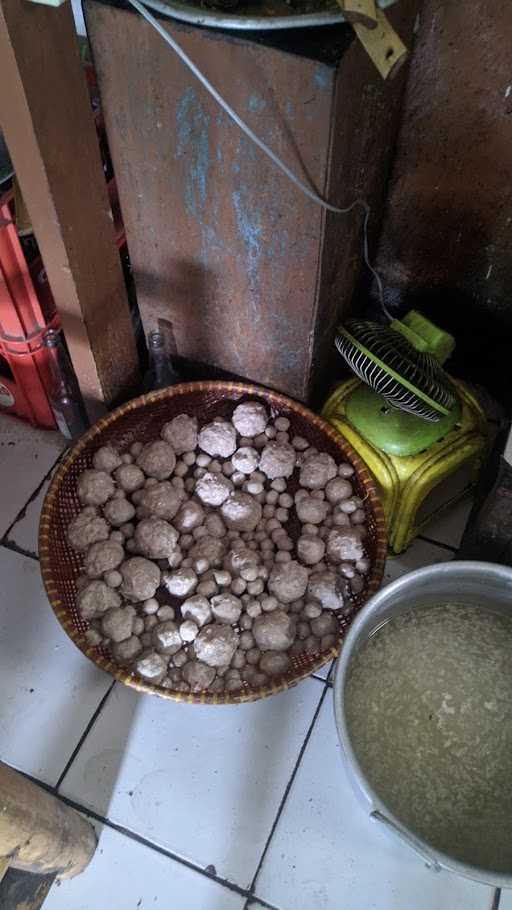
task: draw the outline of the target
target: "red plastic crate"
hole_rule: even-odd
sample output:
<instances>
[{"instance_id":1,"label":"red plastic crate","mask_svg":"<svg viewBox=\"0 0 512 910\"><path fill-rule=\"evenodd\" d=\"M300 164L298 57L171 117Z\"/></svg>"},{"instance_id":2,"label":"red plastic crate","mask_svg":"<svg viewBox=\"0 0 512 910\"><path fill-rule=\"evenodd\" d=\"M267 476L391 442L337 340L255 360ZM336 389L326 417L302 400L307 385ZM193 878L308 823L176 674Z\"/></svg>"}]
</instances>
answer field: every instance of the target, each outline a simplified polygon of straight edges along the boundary
<instances>
[{"instance_id":1,"label":"red plastic crate","mask_svg":"<svg viewBox=\"0 0 512 910\"><path fill-rule=\"evenodd\" d=\"M45 351L42 345L42 336L48 328L58 328L59 321L40 257L28 265L12 219L12 194L6 194L0 201L0 339L0 407L43 427L55 427L55 422L46 393Z\"/></svg>"},{"instance_id":2,"label":"red plastic crate","mask_svg":"<svg viewBox=\"0 0 512 910\"><path fill-rule=\"evenodd\" d=\"M35 425L51 428L55 427L55 421L48 400L46 390L48 379L46 353L41 339L48 328L58 328L60 323L42 260L39 254L28 264L13 219L13 193L9 192L0 198L0 408L28 420ZM125 245L125 235L114 179L107 184L117 244L120 249Z\"/></svg>"}]
</instances>

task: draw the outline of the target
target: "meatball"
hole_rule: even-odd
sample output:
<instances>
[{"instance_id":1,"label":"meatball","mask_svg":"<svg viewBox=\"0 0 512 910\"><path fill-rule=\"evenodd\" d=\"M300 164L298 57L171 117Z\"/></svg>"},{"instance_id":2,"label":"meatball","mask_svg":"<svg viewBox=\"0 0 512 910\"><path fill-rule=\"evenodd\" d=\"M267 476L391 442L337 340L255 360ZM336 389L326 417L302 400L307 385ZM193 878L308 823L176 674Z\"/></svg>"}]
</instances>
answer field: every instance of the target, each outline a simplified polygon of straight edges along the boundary
<instances>
[{"instance_id":1,"label":"meatball","mask_svg":"<svg viewBox=\"0 0 512 910\"><path fill-rule=\"evenodd\" d=\"M187 534L203 524L205 517L205 513L203 507L198 503L193 500L188 500L181 505L174 521L175 526L180 532Z\"/></svg>"},{"instance_id":2,"label":"meatball","mask_svg":"<svg viewBox=\"0 0 512 910\"><path fill-rule=\"evenodd\" d=\"M232 424L217 417L213 422L207 425L200 430L198 437L198 446L205 452L212 457L219 456L224 458L228 458L233 454L236 449L236 430Z\"/></svg>"},{"instance_id":3,"label":"meatball","mask_svg":"<svg viewBox=\"0 0 512 910\"><path fill-rule=\"evenodd\" d=\"M267 411L264 405L256 401L248 401L237 406L234 411L232 418L233 423L239 434L243 437L254 437L264 432L268 421L268 416Z\"/></svg>"},{"instance_id":4,"label":"meatball","mask_svg":"<svg viewBox=\"0 0 512 910\"><path fill-rule=\"evenodd\" d=\"M263 449L260 461L259 468L269 479L284 478L291 476L295 467L296 459L296 452L294 448L287 443L269 442Z\"/></svg>"},{"instance_id":5,"label":"meatball","mask_svg":"<svg viewBox=\"0 0 512 910\"><path fill-rule=\"evenodd\" d=\"M76 601L78 610L83 619L89 620L98 615L103 613L112 608L119 607L121 603L121 599L118 593L101 580L92 580L78 593Z\"/></svg>"},{"instance_id":6,"label":"meatball","mask_svg":"<svg viewBox=\"0 0 512 910\"><path fill-rule=\"evenodd\" d=\"M90 547L85 558L85 570L88 576L92 578L98 578L104 573L117 568L122 562L124 558L124 550L121 544L115 541L110 540L94 543Z\"/></svg>"},{"instance_id":7,"label":"meatball","mask_svg":"<svg viewBox=\"0 0 512 910\"><path fill-rule=\"evenodd\" d=\"M270 676L276 676L286 673L290 666L291 661L286 653L274 651L268 651L263 654L259 663L260 670Z\"/></svg>"},{"instance_id":8,"label":"meatball","mask_svg":"<svg viewBox=\"0 0 512 910\"><path fill-rule=\"evenodd\" d=\"M262 515L262 507L258 501L250 495L242 492L235 492L229 496L222 505L221 510L223 519L227 527L234 530L247 531L253 531L261 519Z\"/></svg>"},{"instance_id":9,"label":"meatball","mask_svg":"<svg viewBox=\"0 0 512 910\"><path fill-rule=\"evenodd\" d=\"M180 636L183 642L189 643L193 641L197 636L199 629L196 623L192 620L185 620L180 624L179 629Z\"/></svg>"},{"instance_id":10,"label":"meatball","mask_svg":"<svg viewBox=\"0 0 512 910\"><path fill-rule=\"evenodd\" d=\"M120 589L121 593L130 600L135 601L144 601L153 597L160 584L161 572L157 565L153 562L145 558L136 556L122 563L119 570L123 579Z\"/></svg>"},{"instance_id":11,"label":"meatball","mask_svg":"<svg viewBox=\"0 0 512 910\"><path fill-rule=\"evenodd\" d=\"M133 633L133 625L136 613L134 608L128 604L128 606L113 608L108 610L103 616L101 622L101 627L103 634L114 642L120 642L131 637Z\"/></svg>"},{"instance_id":12,"label":"meatball","mask_svg":"<svg viewBox=\"0 0 512 910\"><path fill-rule=\"evenodd\" d=\"M323 560L325 553L325 543L319 536L307 535L302 535L297 542L297 554L301 562L307 565L315 565Z\"/></svg>"},{"instance_id":13,"label":"meatball","mask_svg":"<svg viewBox=\"0 0 512 910\"><path fill-rule=\"evenodd\" d=\"M119 642L113 644L112 651L113 655L117 663L129 663L142 652L142 646L139 636L133 635L131 637Z\"/></svg>"},{"instance_id":14,"label":"meatball","mask_svg":"<svg viewBox=\"0 0 512 910\"><path fill-rule=\"evenodd\" d=\"M334 505L352 496L353 491L351 483L347 480L338 476L329 481L326 485L325 490L326 498L330 503Z\"/></svg>"},{"instance_id":15,"label":"meatball","mask_svg":"<svg viewBox=\"0 0 512 910\"><path fill-rule=\"evenodd\" d=\"M219 667L229 664L238 646L239 638L237 633L231 626L224 624L213 624L205 627L199 634L194 642L194 649L199 660L203 661L211 667Z\"/></svg>"},{"instance_id":16,"label":"meatball","mask_svg":"<svg viewBox=\"0 0 512 910\"><path fill-rule=\"evenodd\" d=\"M178 539L178 534L174 527L164 520L156 518L148 518L139 522L135 530L134 538L138 551L144 555L152 559L164 559L170 557L173 553L176 547Z\"/></svg>"},{"instance_id":17,"label":"meatball","mask_svg":"<svg viewBox=\"0 0 512 910\"><path fill-rule=\"evenodd\" d=\"M329 504L323 500L320 500L308 495L296 502L296 509L297 515L300 521L305 524L318 525L325 521L329 510Z\"/></svg>"},{"instance_id":18,"label":"meatball","mask_svg":"<svg viewBox=\"0 0 512 910\"><path fill-rule=\"evenodd\" d=\"M185 664L182 671L183 678L190 686L190 692L199 692L209 687L215 678L216 672L214 668L199 660L195 660Z\"/></svg>"},{"instance_id":19,"label":"meatball","mask_svg":"<svg viewBox=\"0 0 512 910\"><path fill-rule=\"evenodd\" d=\"M214 537L223 538L226 533L226 528L220 516L215 513L211 513L206 518L204 523L209 535Z\"/></svg>"},{"instance_id":20,"label":"meatball","mask_svg":"<svg viewBox=\"0 0 512 910\"><path fill-rule=\"evenodd\" d=\"M130 522L135 515L135 508L131 502L127 499L113 499L106 503L104 507L104 514L109 523L115 527L119 527L124 524Z\"/></svg>"},{"instance_id":21,"label":"meatball","mask_svg":"<svg viewBox=\"0 0 512 910\"><path fill-rule=\"evenodd\" d=\"M294 617L290 616L282 610L276 610L269 613L263 613L254 620L252 631L254 638L259 649L263 651L283 651L292 646L295 638L296 626Z\"/></svg>"},{"instance_id":22,"label":"meatball","mask_svg":"<svg viewBox=\"0 0 512 910\"><path fill-rule=\"evenodd\" d=\"M154 684L159 684L165 676L167 668L167 661L159 654L153 651L149 651L138 659L135 668L137 673L146 680Z\"/></svg>"},{"instance_id":23,"label":"meatball","mask_svg":"<svg viewBox=\"0 0 512 910\"><path fill-rule=\"evenodd\" d=\"M67 532L67 538L72 548L80 552L87 550L90 545L94 543L107 540L109 536L110 529L105 519L98 515L97 510L94 506L87 506L70 522Z\"/></svg>"},{"instance_id":24,"label":"meatball","mask_svg":"<svg viewBox=\"0 0 512 910\"><path fill-rule=\"evenodd\" d=\"M335 610L343 608L344 604L344 585L343 580L332 571L327 570L314 573L310 576L307 591L308 597L319 602L324 609Z\"/></svg>"},{"instance_id":25,"label":"meatball","mask_svg":"<svg viewBox=\"0 0 512 910\"><path fill-rule=\"evenodd\" d=\"M224 568L233 575L240 575L241 571L251 566L257 568L259 561L259 557L256 552L244 546L236 546L231 549L224 561Z\"/></svg>"},{"instance_id":26,"label":"meatball","mask_svg":"<svg viewBox=\"0 0 512 910\"><path fill-rule=\"evenodd\" d=\"M234 595L229 593L223 593L218 595L213 596L210 601L212 611L215 619L220 622L233 624L237 622L242 612L242 603L240 599Z\"/></svg>"},{"instance_id":27,"label":"meatball","mask_svg":"<svg viewBox=\"0 0 512 910\"><path fill-rule=\"evenodd\" d=\"M231 462L235 470L245 474L250 474L257 470L259 462L259 455L255 448L246 446L238 449L233 455L231 459Z\"/></svg>"},{"instance_id":28,"label":"meatball","mask_svg":"<svg viewBox=\"0 0 512 910\"><path fill-rule=\"evenodd\" d=\"M197 445L197 431L198 423L196 417L191 417L185 414L180 414L164 425L161 431L162 438L171 445L177 454L181 454L194 451Z\"/></svg>"},{"instance_id":29,"label":"meatball","mask_svg":"<svg viewBox=\"0 0 512 910\"><path fill-rule=\"evenodd\" d=\"M288 562L276 564L272 570L268 582L268 590L273 595L282 603L291 603L301 598L304 594L306 590L308 582L308 570L293 559Z\"/></svg>"},{"instance_id":30,"label":"meatball","mask_svg":"<svg viewBox=\"0 0 512 910\"><path fill-rule=\"evenodd\" d=\"M197 482L195 489L195 493L203 504L214 507L219 506L225 501L234 489L233 483L226 477L222 474L206 472Z\"/></svg>"},{"instance_id":31,"label":"meatball","mask_svg":"<svg viewBox=\"0 0 512 910\"><path fill-rule=\"evenodd\" d=\"M181 501L178 491L169 481L163 481L145 488L140 497L137 507L137 515L141 518L159 518L169 521L173 519L177 513L180 507Z\"/></svg>"},{"instance_id":32,"label":"meatball","mask_svg":"<svg viewBox=\"0 0 512 910\"><path fill-rule=\"evenodd\" d=\"M204 536L197 541L189 550L189 557L195 560L207 560L211 567L220 567L225 551L225 547L223 541L217 538L208 536Z\"/></svg>"},{"instance_id":33,"label":"meatball","mask_svg":"<svg viewBox=\"0 0 512 910\"><path fill-rule=\"evenodd\" d=\"M110 474L123 463L121 457L113 446L108 445L102 447L96 451L93 457L93 465L96 470L105 472Z\"/></svg>"},{"instance_id":34,"label":"meatball","mask_svg":"<svg viewBox=\"0 0 512 910\"><path fill-rule=\"evenodd\" d=\"M322 614L311 621L311 630L315 636L322 638L327 635L332 634L336 635L340 629L335 615L330 612L323 612Z\"/></svg>"},{"instance_id":35,"label":"meatball","mask_svg":"<svg viewBox=\"0 0 512 910\"><path fill-rule=\"evenodd\" d=\"M179 631L178 625L172 619L158 624L152 629L152 642L157 652L167 655L172 655L178 652L182 646L182 640Z\"/></svg>"},{"instance_id":36,"label":"meatball","mask_svg":"<svg viewBox=\"0 0 512 910\"><path fill-rule=\"evenodd\" d=\"M156 440L145 445L137 459L137 464L144 472L147 476L155 478L160 481L165 480L172 474L176 465L176 458L174 450L171 445L163 440Z\"/></svg>"},{"instance_id":37,"label":"meatball","mask_svg":"<svg viewBox=\"0 0 512 910\"><path fill-rule=\"evenodd\" d=\"M78 496L82 504L96 506L103 505L113 495L115 488L114 483L110 475L104 471L87 469L80 474L77 484L77 490Z\"/></svg>"},{"instance_id":38,"label":"meatball","mask_svg":"<svg viewBox=\"0 0 512 910\"><path fill-rule=\"evenodd\" d=\"M328 453L318 453L307 457L302 464L299 478L301 486L315 490L324 488L328 482L336 476L337 472L337 468L333 458Z\"/></svg>"},{"instance_id":39,"label":"meatball","mask_svg":"<svg viewBox=\"0 0 512 910\"><path fill-rule=\"evenodd\" d=\"M140 468L132 464L124 464L115 470L114 476L120 487L127 493L131 493L143 487L145 479L144 474Z\"/></svg>"},{"instance_id":40,"label":"meatball","mask_svg":"<svg viewBox=\"0 0 512 910\"><path fill-rule=\"evenodd\" d=\"M184 619L191 619L200 627L205 625L212 619L212 614L210 604L206 597L198 595L194 595L186 600L181 606L181 612Z\"/></svg>"},{"instance_id":41,"label":"meatball","mask_svg":"<svg viewBox=\"0 0 512 910\"><path fill-rule=\"evenodd\" d=\"M192 568L181 568L164 575L163 581L170 594L179 598L185 598L192 594L196 587L198 582L198 577Z\"/></svg>"},{"instance_id":42,"label":"meatball","mask_svg":"<svg viewBox=\"0 0 512 910\"><path fill-rule=\"evenodd\" d=\"M364 555L364 550L359 531L357 529L348 527L346 528L335 528L330 531L327 538L327 557L330 562L337 564L347 561L354 561L362 559Z\"/></svg>"}]
</instances>

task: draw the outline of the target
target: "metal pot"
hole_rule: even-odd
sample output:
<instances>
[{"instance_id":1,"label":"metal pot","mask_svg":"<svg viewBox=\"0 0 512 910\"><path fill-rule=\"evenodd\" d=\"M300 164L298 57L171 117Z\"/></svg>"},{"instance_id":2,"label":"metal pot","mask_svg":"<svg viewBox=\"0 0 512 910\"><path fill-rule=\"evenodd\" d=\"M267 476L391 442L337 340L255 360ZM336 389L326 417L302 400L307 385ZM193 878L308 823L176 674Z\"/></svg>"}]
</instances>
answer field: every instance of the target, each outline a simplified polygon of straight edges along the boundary
<instances>
[{"instance_id":1,"label":"metal pot","mask_svg":"<svg viewBox=\"0 0 512 910\"><path fill-rule=\"evenodd\" d=\"M352 747L345 716L344 701L345 684L352 659L364 642L386 620L410 609L416 603L424 607L449 601L483 607L512 616L512 569L501 565L481 562L454 561L430 566L405 575L373 596L354 620L344 641L334 682L334 705L336 725L348 768L365 800L370 816L384 824L417 852L430 867L437 871L444 868L469 878L491 885L512 888L512 873L501 873L467 864L439 851L406 826L388 810L363 773Z\"/></svg>"}]
</instances>

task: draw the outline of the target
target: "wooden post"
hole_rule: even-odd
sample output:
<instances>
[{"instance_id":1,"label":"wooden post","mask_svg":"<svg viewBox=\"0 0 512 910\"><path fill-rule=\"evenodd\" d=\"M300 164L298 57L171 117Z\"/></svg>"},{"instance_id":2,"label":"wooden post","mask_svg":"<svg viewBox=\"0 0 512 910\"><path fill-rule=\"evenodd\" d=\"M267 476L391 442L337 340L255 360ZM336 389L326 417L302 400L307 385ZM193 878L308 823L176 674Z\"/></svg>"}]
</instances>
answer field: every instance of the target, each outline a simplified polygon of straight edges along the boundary
<instances>
[{"instance_id":1,"label":"wooden post","mask_svg":"<svg viewBox=\"0 0 512 910\"><path fill-rule=\"evenodd\" d=\"M54 796L40 788L23 776L4 764L0 763L0 857L8 857L10 866L41 874L58 873L61 878L70 878L80 873L89 863L96 849L96 835L92 825Z\"/></svg>"},{"instance_id":2,"label":"wooden post","mask_svg":"<svg viewBox=\"0 0 512 910\"><path fill-rule=\"evenodd\" d=\"M91 416L96 417L109 404L127 398L135 390L138 379L137 355L123 275L115 241L111 213L92 113L78 48L70 2L58 8L16 0L0 0L0 122L35 231L85 402Z\"/></svg>"}]
</instances>

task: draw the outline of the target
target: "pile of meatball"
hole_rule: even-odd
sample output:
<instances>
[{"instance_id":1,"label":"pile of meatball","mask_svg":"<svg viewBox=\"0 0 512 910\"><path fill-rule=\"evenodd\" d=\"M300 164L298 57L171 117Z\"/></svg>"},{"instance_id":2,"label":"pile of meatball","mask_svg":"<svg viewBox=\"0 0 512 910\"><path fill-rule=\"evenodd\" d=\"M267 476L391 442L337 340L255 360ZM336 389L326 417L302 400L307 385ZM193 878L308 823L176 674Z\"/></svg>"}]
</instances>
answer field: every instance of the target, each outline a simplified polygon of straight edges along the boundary
<instances>
[{"instance_id":1,"label":"pile of meatball","mask_svg":"<svg viewBox=\"0 0 512 910\"><path fill-rule=\"evenodd\" d=\"M68 526L68 542L83 557L83 573L77 581L76 606L88 627L85 633L89 645L106 648L114 661L150 683L178 692L236 693L246 687L259 688L288 673L293 656L325 653L337 643L340 616L351 611L354 598L363 591L371 565L365 547L367 517L362 500L353 494L353 467L311 447L304 438L290 434L290 421L283 415L271 420L266 406L253 400L236 405L231 420L217 418L199 428L197 418L183 413L164 424L158 441L134 442L123 455L110 445L99 448L93 456L93 467L80 473L76 489L83 508Z\"/></svg>"}]
</instances>

